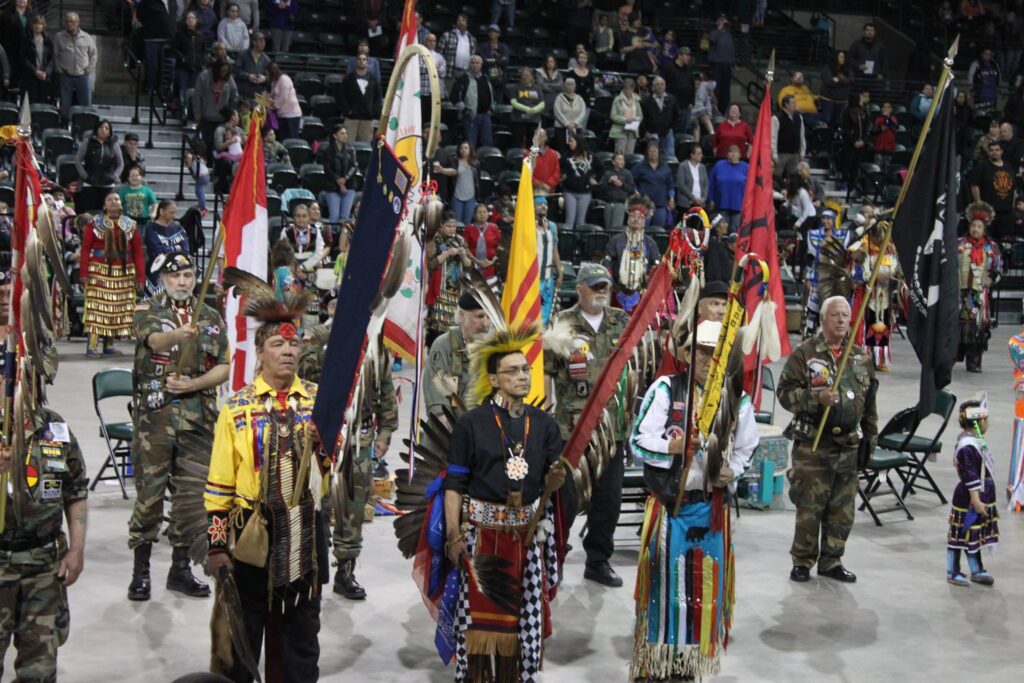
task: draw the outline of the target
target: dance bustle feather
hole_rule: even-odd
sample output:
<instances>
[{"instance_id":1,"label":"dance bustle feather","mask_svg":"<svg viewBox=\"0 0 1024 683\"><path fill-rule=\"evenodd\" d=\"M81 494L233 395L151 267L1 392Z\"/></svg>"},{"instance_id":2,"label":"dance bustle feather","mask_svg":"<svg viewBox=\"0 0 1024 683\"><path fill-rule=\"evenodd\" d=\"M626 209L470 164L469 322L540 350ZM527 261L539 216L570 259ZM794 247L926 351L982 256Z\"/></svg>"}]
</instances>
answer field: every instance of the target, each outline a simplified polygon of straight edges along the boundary
<instances>
[{"instance_id":1,"label":"dance bustle feather","mask_svg":"<svg viewBox=\"0 0 1024 683\"><path fill-rule=\"evenodd\" d=\"M820 248L820 252L818 269L819 273L819 296L821 303L833 296L841 296L848 299L853 295L853 281L847 266L849 256L846 248L840 240L833 235L829 235L823 242Z\"/></svg>"},{"instance_id":2,"label":"dance bustle feather","mask_svg":"<svg viewBox=\"0 0 1024 683\"><path fill-rule=\"evenodd\" d=\"M52 214L48 205L44 202L39 206L36 227L36 232L41 242L52 271L62 290L66 293L71 293L71 284L68 276Z\"/></svg>"},{"instance_id":3,"label":"dance bustle feather","mask_svg":"<svg viewBox=\"0 0 1024 683\"><path fill-rule=\"evenodd\" d=\"M476 269L467 269L463 277L463 284L466 289L480 305L487 314L495 328L501 330L507 329L508 325L500 301L488 283Z\"/></svg>"},{"instance_id":4,"label":"dance bustle feather","mask_svg":"<svg viewBox=\"0 0 1024 683\"><path fill-rule=\"evenodd\" d=\"M395 518L394 528L400 552L407 559L412 558L416 553L428 505L425 495L428 486L438 478L446 467L451 438L451 432L457 418L451 410L444 407L444 420L433 414L421 421L420 440L412 445L408 439L403 440L403 444L414 453L414 473L410 481L408 468L396 469L396 506L406 514Z\"/></svg>"},{"instance_id":5,"label":"dance bustle feather","mask_svg":"<svg viewBox=\"0 0 1024 683\"><path fill-rule=\"evenodd\" d=\"M292 322L302 316L315 296L313 292L306 290L288 298L284 303L276 300L274 289L263 280L247 272L234 267L226 267L223 272L223 282L225 287L233 287L236 294L248 298L245 313L266 323Z\"/></svg>"}]
</instances>

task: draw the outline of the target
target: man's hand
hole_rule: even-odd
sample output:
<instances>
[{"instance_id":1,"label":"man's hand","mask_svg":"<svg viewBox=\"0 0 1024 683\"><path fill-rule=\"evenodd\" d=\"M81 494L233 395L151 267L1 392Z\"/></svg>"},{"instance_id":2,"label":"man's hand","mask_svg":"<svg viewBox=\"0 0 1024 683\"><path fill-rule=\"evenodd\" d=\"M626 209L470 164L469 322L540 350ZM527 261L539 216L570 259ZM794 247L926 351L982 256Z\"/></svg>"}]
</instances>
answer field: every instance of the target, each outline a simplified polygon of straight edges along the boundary
<instances>
[{"instance_id":1,"label":"man's hand","mask_svg":"<svg viewBox=\"0 0 1024 683\"><path fill-rule=\"evenodd\" d=\"M566 470L564 465L559 461L551 466L545 478L545 488L551 491L557 491L564 485L566 478Z\"/></svg>"},{"instance_id":2,"label":"man's hand","mask_svg":"<svg viewBox=\"0 0 1024 683\"><path fill-rule=\"evenodd\" d=\"M832 388L827 388L818 392L817 399L822 406L834 406L839 404L839 393Z\"/></svg>"},{"instance_id":3,"label":"man's hand","mask_svg":"<svg viewBox=\"0 0 1024 683\"><path fill-rule=\"evenodd\" d=\"M198 333L197 327L190 325L184 325L174 330L173 334L176 336L179 344L183 344L194 339Z\"/></svg>"},{"instance_id":4,"label":"man's hand","mask_svg":"<svg viewBox=\"0 0 1024 683\"><path fill-rule=\"evenodd\" d=\"M82 571L84 566L84 553L82 549L73 549L68 551L59 564L57 575L60 580L64 583L65 587L71 586L76 582Z\"/></svg>"},{"instance_id":5,"label":"man's hand","mask_svg":"<svg viewBox=\"0 0 1024 683\"><path fill-rule=\"evenodd\" d=\"M196 391L194 379L188 376L179 375L175 373L167 376L165 384L167 391L172 394L188 394Z\"/></svg>"},{"instance_id":6,"label":"man's hand","mask_svg":"<svg viewBox=\"0 0 1024 683\"><path fill-rule=\"evenodd\" d=\"M228 573L233 573L233 564L230 556L227 552L209 553L207 560L207 573L215 579L219 581L221 574L221 568L225 567Z\"/></svg>"},{"instance_id":7,"label":"man's hand","mask_svg":"<svg viewBox=\"0 0 1024 683\"><path fill-rule=\"evenodd\" d=\"M343 193L347 191L347 187L345 178L337 178L337 182L338 188L340 193Z\"/></svg>"},{"instance_id":8,"label":"man's hand","mask_svg":"<svg viewBox=\"0 0 1024 683\"><path fill-rule=\"evenodd\" d=\"M735 474L732 468L727 465L722 468L716 484L719 487L725 487L735 480Z\"/></svg>"},{"instance_id":9,"label":"man's hand","mask_svg":"<svg viewBox=\"0 0 1024 683\"><path fill-rule=\"evenodd\" d=\"M671 439L668 448L668 452L674 454L678 455L683 453L685 446L685 440L683 436L679 436Z\"/></svg>"},{"instance_id":10,"label":"man's hand","mask_svg":"<svg viewBox=\"0 0 1024 683\"><path fill-rule=\"evenodd\" d=\"M466 554L467 548L465 541L461 539L453 543L450 538L448 543L446 543L447 556L450 562L455 565L459 565L462 556Z\"/></svg>"}]
</instances>

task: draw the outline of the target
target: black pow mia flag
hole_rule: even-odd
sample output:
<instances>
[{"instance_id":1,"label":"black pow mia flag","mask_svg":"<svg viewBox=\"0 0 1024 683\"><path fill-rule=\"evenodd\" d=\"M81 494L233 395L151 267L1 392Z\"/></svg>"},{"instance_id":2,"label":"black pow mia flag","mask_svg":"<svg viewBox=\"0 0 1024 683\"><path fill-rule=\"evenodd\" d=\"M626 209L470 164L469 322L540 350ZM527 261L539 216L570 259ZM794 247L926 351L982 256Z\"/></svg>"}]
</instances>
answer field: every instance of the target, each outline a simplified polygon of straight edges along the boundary
<instances>
[{"instance_id":1,"label":"black pow mia flag","mask_svg":"<svg viewBox=\"0 0 1024 683\"><path fill-rule=\"evenodd\" d=\"M954 89L948 83L942 93L915 169L909 181L904 200L894 221L892 238L909 288L908 336L921 364L919 415L924 416L931 410L935 393L949 383L956 359L960 333L958 311L959 303L956 232L958 223L959 163L955 142L954 107Z\"/></svg>"}]
</instances>

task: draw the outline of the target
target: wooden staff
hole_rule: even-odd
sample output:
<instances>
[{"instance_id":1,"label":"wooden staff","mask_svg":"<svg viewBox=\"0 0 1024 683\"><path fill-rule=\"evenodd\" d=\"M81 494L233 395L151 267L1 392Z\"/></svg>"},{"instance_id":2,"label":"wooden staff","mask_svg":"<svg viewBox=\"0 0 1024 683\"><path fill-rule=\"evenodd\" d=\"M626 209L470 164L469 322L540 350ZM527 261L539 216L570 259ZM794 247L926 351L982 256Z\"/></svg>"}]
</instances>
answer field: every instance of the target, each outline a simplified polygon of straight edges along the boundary
<instances>
[{"instance_id":1,"label":"wooden staff","mask_svg":"<svg viewBox=\"0 0 1024 683\"><path fill-rule=\"evenodd\" d=\"M893 223L898 212L901 207L915 171L926 138L943 93L952 81L952 67L958 48L959 36L952 44L944 61L944 66L930 107L917 142L906 177L892 212L892 218L884 222L885 232L878 256L873 265L865 291L870 292L876 282L880 267L891 241ZM865 296L862 301L850 330L832 386L838 388L844 373L856 339L855 332L863 322L869 297ZM825 406L812 446L812 452L817 450L832 406Z\"/></svg>"}]
</instances>

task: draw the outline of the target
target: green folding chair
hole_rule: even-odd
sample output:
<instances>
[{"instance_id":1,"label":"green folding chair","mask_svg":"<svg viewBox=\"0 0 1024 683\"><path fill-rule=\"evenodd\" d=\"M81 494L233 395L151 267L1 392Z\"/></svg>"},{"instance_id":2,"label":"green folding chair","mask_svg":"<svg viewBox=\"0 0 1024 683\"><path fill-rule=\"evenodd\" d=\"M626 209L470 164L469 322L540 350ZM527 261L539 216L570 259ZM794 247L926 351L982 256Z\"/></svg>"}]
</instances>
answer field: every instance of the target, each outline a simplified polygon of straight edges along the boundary
<instances>
[{"instance_id":1,"label":"green folding chair","mask_svg":"<svg viewBox=\"0 0 1024 683\"><path fill-rule=\"evenodd\" d=\"M773 424L776 402L776 390L773 373L769 367L763 367L762 372L762 380L761 384L762 392L762 406L765 399L764 392L771 392L771 410L755 410L755 422L762 424Z\"/></svg>"},{"instance_id":2,"label":"green folding chair","mask_svg":"<svg viewBox=\"0 0 1024 683\"><path fill-rule=\"evenodd\" d=\"M124 499L128 499L125 479L132 476L131 468L132 441L134 432L133 421L120 422L108 421L104 416L101 409L101 401L111 398L133 396L133 380L132 371L121 368L114 368L100 371L94 375L92 384L93 388L94 407L100 422L99 432L107 447L108 455L103 465L91 483L90 490L94 490L100 481L117 479ZM113 468L113 475L105 474L108 468Z\"/></svg>"}]
</instances>

